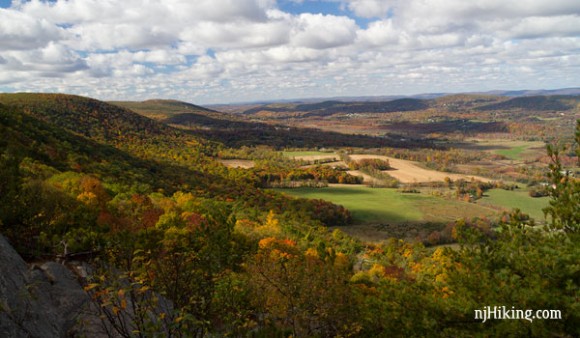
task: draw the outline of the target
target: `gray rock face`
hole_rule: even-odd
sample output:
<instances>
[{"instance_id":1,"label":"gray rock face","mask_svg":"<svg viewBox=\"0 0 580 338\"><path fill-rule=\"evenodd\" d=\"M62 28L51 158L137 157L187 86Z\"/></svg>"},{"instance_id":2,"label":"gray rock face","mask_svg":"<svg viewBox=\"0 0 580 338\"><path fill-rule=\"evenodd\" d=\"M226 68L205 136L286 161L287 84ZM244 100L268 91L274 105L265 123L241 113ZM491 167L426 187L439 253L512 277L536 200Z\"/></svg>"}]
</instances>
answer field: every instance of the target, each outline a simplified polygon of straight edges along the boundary
<instances>
[{"instance_id":1,"label":"gray rock face","mask_svg":"<svg viewBox=\"0 0 580 338\"><path fill-rule=\"evenodd\" d=\"M45 263L40 266L34 265L30 268L4 238L0 234L0 337L65 337L75 323L82 308L89 302L89 298L80 285L73 273L64 266L54 262Z\"/></svg>"}]
</instances>

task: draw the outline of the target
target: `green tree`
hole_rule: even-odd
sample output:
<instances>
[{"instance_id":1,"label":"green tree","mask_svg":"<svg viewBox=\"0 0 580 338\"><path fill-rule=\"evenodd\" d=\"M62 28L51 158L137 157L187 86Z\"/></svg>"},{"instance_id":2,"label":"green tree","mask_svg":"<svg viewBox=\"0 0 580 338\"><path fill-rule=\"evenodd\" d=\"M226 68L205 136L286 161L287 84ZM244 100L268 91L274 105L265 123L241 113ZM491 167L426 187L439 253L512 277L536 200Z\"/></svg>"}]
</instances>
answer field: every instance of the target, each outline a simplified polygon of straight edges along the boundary
<instances>
[{"instance_id":1,"label":"green tree","mask_svg":"<svg viewBox=\"0 0 580 338\"><path fill-rule=\"evenodd\" d=\"M563 167L560 160L560 155L561 149L551 145L547 146L547 153L551 160L548 176L551 182L551 187L549 187L550 205L543 210L545 215L551 217L552 226L563 229L569 232L578 232L580 228L580 179L574 178L568 169ZM575 153L580 156L580 119L576 124L575 145ZM578 160L580 164L580 157Z\"/></svg>"}]
</instances>

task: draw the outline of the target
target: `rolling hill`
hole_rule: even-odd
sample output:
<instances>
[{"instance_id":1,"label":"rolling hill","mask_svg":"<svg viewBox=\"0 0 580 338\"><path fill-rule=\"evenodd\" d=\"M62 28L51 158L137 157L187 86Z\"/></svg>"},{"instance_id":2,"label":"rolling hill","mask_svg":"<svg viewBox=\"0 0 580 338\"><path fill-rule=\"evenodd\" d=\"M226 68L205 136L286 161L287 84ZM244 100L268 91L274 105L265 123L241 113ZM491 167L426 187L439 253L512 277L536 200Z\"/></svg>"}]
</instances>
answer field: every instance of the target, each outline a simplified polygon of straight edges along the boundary
<instances>
[{"instance_id":1,"label":"rolling hill","mask_svg":"<svg viewBox=\"0 0 580 338\"><path fill-rule=\"evenodd\" d=\"M160 120L168 118L175 115L186 113L191 113L216 117L225 117L224 115L214 110L206 108L200 106L185 102L174 100L152 99L153 100L139 101L112 101L108 103L128 109L155 120Z\"/></svg>"},{"instance_id":2,"label":"rolling hill","mask_svg":"<svg viewBox=\"0 0 580 338\"><path fill-rule=\"evenodd\" d=\"M303 148L354 146L363 148L388 146L401 147L434 146L430 140L416 140L409 138L403 143L396 137L373 137L362 135L344 134L310 128L302 128L290 127L278 124L263 123L250 120L246 113L246 118L238 115L219 112L183 102L168 100L156 100L140 102L112 102L116 105L129 108L140 114L153 118L158 121L204 139L220 142L230 147L236 147L258 145L268 145L276 148L295 147ZM311 109L313 114L317 114L326 109L329 113L332 108L340 112L341 103L336 102L303 105L300 109ZM277 104L272 107L281 111L296 108L289 108L284 104ZM374 103L368 103L367 107L377 105ZM406 104L400 102L394 104Z\"/></svg>"},{"instance_id":3,"label":"rolling hill","mask_svg":"<svg viewBox=\"0 0 580 338\"><path fill-rule=\"evenodd\" d=\"M410 98L403 98L389 101L371 102L361 102L325 101L316 103L298 104L271 104L255 107L244 111L243 114L250 115L261 112L290 113L302 113L301 117L318 116L327 116L342 113L386 113L404 111L412 111L426 109L429 101L425 100Z\"/></svg>"},{"instance_id":4,"label":"rolling hill","mask_svg":"<svg viewBox=\"0 0 580 338\"><path fill-rule=\"evenodd\" d=\"M502 102L484 105L476 108L481 111L502 110L523 109L533 111L565 111L574 108L580 101L580 96L525 96L523 97L515 97Z\"/></svg>"},{"instance_id":5,"label":"rolling hill","mask_svg":"<svg viewBox=\"0 0 580 338\"><path fill-rule=\"evenodd\" d=\"M95 175L103 180L130 185L145 184L154 189L177 190L181 184L204 184L201 179L203 176L175 163L170 163L162 154L171 154L171 149L189 142L189 151L191 155L208 160L206 154L211 151L199 140L160 123L143 117L130 111L95 100L76 96L44 94L1 94L0 99L0 145L4 151L9 151L22 159L27 157L41 165L61 172L70 171Z\"/></svg>"},{"instance_id":6,"label":"rolling hill","mask_svg":"<svg viewBox=\"0 0 580 338\"><path fill-rule=\"evenodd\" d=\"M142 116L130 110L96 100L79 96L60 94L39 94L19 93L17 94L0 94L0 103L22 110L28 115L53 125L66 129L71 132L93 139L108 142L116 140L135 138L144 139L157 136L177 136L176 131L163 124Z\"/></svg>"},{"instance_id":7,"label":"rolling hill","mask_svg":"<svg viewBox=\"0 0 580 338\"><path fill-rule=\"evenodd\" d=\"M304 201L290 201L285 197L261 190L254 172L228 169L215 159L215 155L222 145L209 141L197 134L175 128L140 115L130 110L89 98L60 94L0 94L0 164L6 159L26 163L24 170L33 177L43 180L56 175L70 173L95 177L117 192L134 193L134 189L143 193L157 192L170 195L178 191L217 201L236 200L238 208L252 208L258 210L304 209ZM330 208L334 208L331 203L326 203Z\"/></svg>"}]
</instances>

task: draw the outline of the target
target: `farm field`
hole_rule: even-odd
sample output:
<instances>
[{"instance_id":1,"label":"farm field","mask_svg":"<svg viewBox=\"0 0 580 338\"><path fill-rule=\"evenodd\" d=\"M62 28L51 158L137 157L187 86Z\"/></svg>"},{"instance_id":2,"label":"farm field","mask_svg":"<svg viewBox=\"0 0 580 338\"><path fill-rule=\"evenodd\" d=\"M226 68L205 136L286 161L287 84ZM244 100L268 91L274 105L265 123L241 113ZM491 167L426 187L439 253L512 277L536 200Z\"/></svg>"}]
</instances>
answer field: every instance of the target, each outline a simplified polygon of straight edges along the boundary
<instances>
[{"instance_id":1,"label":"farm field","mask_svg":"<svg viewBox=\"0 0 580 338\"><path fill-rule=\"evenodd\" d=\"M507 159L519 161L534 159L545 154L545 143L537 141L525 141L501 139L492 139L488 140L482 139L473 139L468 141L470 145L464 146L468 149L481 150L491 152L495 154L505 156Z\"/></svg>"},{"instance_id":2,"label":"farm field","mask_svg":"<svg viewBox=\"0 0 580 338\"><path fill-rule=\"evenodd\" d=\"M247 169L252 168L255 166L255 162L251 160L231 159L227 160L219 160L219 162L230 168L240 168Z\"/></svg>"},{"instance_id":3,"label":"farm field","mask_svg":"<svg viewBox=\"0 0 580 338\"><path fill-rule=\"evenodd\" d=\"M345 207L350 210L353 216L354 224L347 227L340 227L340 230L363 241L377 243L390 237L413 239L419 236L442 228L445 224L461 218L470 219L477 217L484 217L495 220L503 211L510 211L514 208L518 208L535 219L537 223L542 223L544 219L541 209L548 205L548 198L531 198L526 191L510 191L499 189L494 189L486 192L484 198L473 203L433 196L424 193L420 194L404 194L395 189L383 188L374 188L357 185L340 185L336 184L325 188L311 188L277 189L287 194L298 197L327 200Z\"/></svg>"},{"instance_id":4,"label":"farm field","mask_svg":"<svg viewBox=\"0 0 580 338\"><path fill-rule=\"evenodd\" d=\"M459 179L470 180L473 178L484 182L492 180L491 179L474 175L467 175L448 173L422 168L416 162L384 156L374 155L362 155L352 154L354 155L349 155L351 159L356 160L375 158L379 159L388 160L393 170L385 171L390 175L403 183L418 183L440 181L444 181L446 176L455 181Z\"/></svg>"},{"instance_id":5,"label":"farm field","mask_svg":"<svg viewBox=\"0 0 580 338\"><path fill-rule=\"evenodd\" d=\"M447 223L462 218L471 219L475 217L493 217L499 214L497 208L421 194L408 194L400 193L396 189L380 188L371 188L366 186L344 185L332 185L326 188L309 188L281 189L277 190L293 196L307 198L324 199L344 206L351 211L354 219L354 224L346 227L339 227L340 230L363 241L377 243L391 237L414 240L419 234L425 236L435 230L439 230Z\"/></svg>"},{"instance_id":6,"label":"farm field","mask_svg":"<svg viewBox=\"0 0 580 338\"><path fill-rule=\"evenodd\" d=\"M521 157L522 153L528 148L524 145L519 145L521 146L515 146L511 148L505 149L496 150L495 153L502 155L508 158L513 160L517 160L521 159Z\"/></svg>"},{"instance_id":7,"label":"farm field","mask_svg":"<svg viewBox=\"0 0 580 338\"><path fill-rule=\"evenodd\" d=\"M549 198L547 197L533 198L529 196L527 191L509 191L501 189L493 189L486 192L482 200L477 203L486 204L491 204L505 208L508 211L517 208L523 212L528 214L538 222L543 222L544 220L542 209L548 206Z\"/></svg>"},{"instance_id":8,"label":"farm field","mask_svg":"<svg viewBox=\"0 0 580 338\"><path fill-rule=\"evenodd\" d=\"M346 207L352 212L355 224L399 223L418 222L450 222L462 217L470 218L480 216L492 216L498 212L494 209L471 203L453 200L449 200L438 197L420 194L408 194L400 193L396 189L380 188L372 188L364 186L348 185L332 185L326 188L308 188L280 189L285 193L294 196L308 198L323 199Z\"/></svg>"}]
</instances>

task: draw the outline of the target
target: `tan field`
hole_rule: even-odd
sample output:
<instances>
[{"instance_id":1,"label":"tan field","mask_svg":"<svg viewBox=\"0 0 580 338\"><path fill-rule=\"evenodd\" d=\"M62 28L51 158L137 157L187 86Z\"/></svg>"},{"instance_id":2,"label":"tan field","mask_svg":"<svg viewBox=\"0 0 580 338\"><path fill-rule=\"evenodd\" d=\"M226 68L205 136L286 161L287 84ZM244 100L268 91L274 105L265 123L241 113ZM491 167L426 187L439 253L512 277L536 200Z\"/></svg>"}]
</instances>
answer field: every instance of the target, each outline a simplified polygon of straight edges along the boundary
<instances>
[{"instance_id":1,"label":"tan field","mask_svg":"<svg viewBox=\"0 0 580 338\"><path fill-rule=\"evenodd\" d=\"M485 182L491 180L484 177L472 175L466 175L449 173L426 169L419 166L417 162L393 158L391 157L376 155L358 154L354 154L349 157L354 160L356 160L376 158L384 160L388 160L393 169L386 171L388 174L403 183L420 183L440 181L444 181L446 176L453 180L463 179L465 180L469 180L473 179Z\"/></svg>"},{"instance_id":2,"label":"tan field","mask_svg":"<svg viewBox=\"0 0 580 338\"><path fill-rule=\"evenodd\" d=\"M364 181L364 184L382 183L382 180L375 178L358 170L348 170L347 173L354 176L359 176L363 177Z\"/></svg>"},{"instance_id":3,"label":"tan field","mask_svg":"<svg viewBox=\"0 0 580 338\"><path fill-rule=\"evenodd\" d=\"M447 177L453 180L463 179L468 181L473 179L485 182L492 180L481 176L449 173L426 169L419 166L417 162L406 160L398 159L386 156L366 154L353 154L348 156L353 160L369 159L374 158L388 160L393 169L384 171L402 183L424 183L442 181ZM232 168L251 168L255 165L254 161L248 160L230 159L232 160L220 160L221 163ZM365 183L379 182L381 181L357 170L349 170L348 173L355 176L362 176ZM311 160L309 161L331 158L335 156L305 155L307 156L295 156L294 159ZM327 163L324 165L339 166L347 167L342 160L337 162ZM304 166L307 167L314 165Z\"/></svg>"},{"instance_id":4,"label":"tan field","mask_svg":"<svg viewBox=\"0 0 580 338\"><path fill-rule=\"evenodd\" d=\"M230 168L241 168L246 169L254 167L255 165L254 161L249 160L245 160L233 159L231 160L219 160L219 162Z\"/></svg>"}]
</instances>

